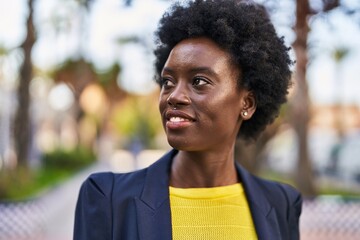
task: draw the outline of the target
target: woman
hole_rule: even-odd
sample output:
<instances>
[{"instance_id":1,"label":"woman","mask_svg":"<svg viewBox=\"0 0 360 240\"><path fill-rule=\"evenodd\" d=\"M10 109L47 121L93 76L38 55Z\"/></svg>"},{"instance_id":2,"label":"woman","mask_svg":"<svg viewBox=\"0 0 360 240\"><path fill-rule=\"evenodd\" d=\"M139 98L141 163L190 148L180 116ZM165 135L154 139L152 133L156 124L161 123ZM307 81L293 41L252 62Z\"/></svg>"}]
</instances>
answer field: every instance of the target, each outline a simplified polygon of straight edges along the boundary
<instances>
[{"instance_id":1,"label":"woman","mask_svg":"<svg viewBox=\"0 0 360 240\"><path fill-rule=\"evenodd\" d=\"M74 239L153 239L159 240L182 239L252 239L275 240L299 239L299 219L302 203L300 194L289 186L257 178L234 162L234 146L238 136L250 141L255 140L263 130L277 115L281 104L285 102L291 74L288 66L292 64L282 38L278 37L263 7L247 1L227 0L197 0L183 4L175 4L162 18L157 32L156 65L156 79L161 88L159 107L168 142L174 148L150 167L135 172L122 174L104 173L93 174L84 183L80 191L76 212Z\"/></svg>"}]
</instances>

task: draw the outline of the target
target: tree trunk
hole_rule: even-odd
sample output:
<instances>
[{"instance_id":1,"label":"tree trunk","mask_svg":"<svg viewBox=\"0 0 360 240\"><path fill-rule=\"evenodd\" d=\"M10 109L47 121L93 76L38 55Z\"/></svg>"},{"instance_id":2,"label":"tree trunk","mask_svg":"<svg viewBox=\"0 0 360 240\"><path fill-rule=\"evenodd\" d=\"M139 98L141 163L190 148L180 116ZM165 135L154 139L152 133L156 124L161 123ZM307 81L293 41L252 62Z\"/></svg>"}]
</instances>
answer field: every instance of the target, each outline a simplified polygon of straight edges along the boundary
<instances>
[{"instance_id":1,"label":"tree trunk","mask_svg":"<svg viewBox=\"0 0 360 240\"><path fill-rule=\"evenodd\" d=\"M306 78L306 73L308 61L307 52L308 51L307 44L309 30L308 19L311 14L310 8L308 0L296 0L296 22L294 28L296 36L293 46L296 55L295 90L291 103L291 123L297 135L298 139L299 152L297 161L298 163L298 168L295 176L295 180L299 189L304 196L314 196L316 193L313 171L308 151L308 125L310 116L309 106L310 102L308 92L308 88Z\"/></svg>"},{"instance_id":2,"label":"tree trunk","mask_svg":"<svg viewBox=\"0 0 360 240\"><path fill-rule=\"evenodd\" d=\"M30 136L31 131L30 126L30 122L31 120L29 115L30 99L29 88L30 82L32 78L32 64L31 55L32 49L36 39L34 26L33 21L33 10L34 0L28 0L28 5L29 13L26 24L27 30L27 34L25 39L21 47L23 50L23 55L24 59L20 71L20 76L18 88L17 93L18 103L17 112L15 118L14 128L15 146L18 160L18 164L23 167L27 167L28 163L29 150L30 144Z\"/></svg>"}]
</instances>

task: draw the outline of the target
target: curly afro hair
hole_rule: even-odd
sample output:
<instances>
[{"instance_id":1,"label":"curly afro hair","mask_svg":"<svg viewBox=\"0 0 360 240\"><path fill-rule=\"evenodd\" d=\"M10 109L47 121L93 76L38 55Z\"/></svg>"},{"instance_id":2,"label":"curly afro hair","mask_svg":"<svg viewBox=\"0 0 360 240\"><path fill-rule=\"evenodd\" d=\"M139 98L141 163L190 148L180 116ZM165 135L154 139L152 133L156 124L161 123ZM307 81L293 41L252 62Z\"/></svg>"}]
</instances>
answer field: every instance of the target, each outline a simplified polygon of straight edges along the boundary
<instances>
[{"instance_id":1,"label":"curly afro hair","mask_svg":"<svg viewBox=\"0 0 360 240\"><path fill-rule=\"evenodd\" d=\"M254 93L257 108L252 118L242 124L238 136L247 139L256 139L268 124L272 123L279 113L280 106L285 102L291 82L291 74L290 67L293 63L288 54L289 48L285 46L283 38L278 37L265 8L258 4L244 0L197 0L184 3L175 3L163 16L159 23L158 29L155 35L157 47L154 51L155 57L155 79L161 86L161 71L173 47L181 41L185 39L197 37L206 37L211 39L230 54L234 63L243 71L237 85L241 88L245 88Z\"/></svg>"}]
</instances>

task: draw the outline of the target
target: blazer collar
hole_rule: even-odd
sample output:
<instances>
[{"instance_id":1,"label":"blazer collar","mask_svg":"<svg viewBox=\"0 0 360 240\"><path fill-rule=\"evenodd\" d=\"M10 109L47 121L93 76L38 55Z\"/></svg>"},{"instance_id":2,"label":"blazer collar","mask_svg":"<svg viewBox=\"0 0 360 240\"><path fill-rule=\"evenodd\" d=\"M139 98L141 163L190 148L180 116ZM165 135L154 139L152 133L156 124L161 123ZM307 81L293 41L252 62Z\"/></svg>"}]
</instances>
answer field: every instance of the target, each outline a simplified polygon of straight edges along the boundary
<instances>
[{"instance_id":1,"label":"blazer collar","mask_svg":"<svg viewBox=\"0 0 360 240\"><path fill-rule=\"evenodd\" d=\"M251 174L237 163L236 162L237 171L243 185L248 202L252 215L253 220L257 234L259 240L281 240L281 236L276 214L273 208L269 202L267 197L264 191L260 186L258 181L265 181L259 179Z\"/></svg>"},{"instance_id":2,"label":"blazer collar","mask_svg":"<svg viewBox=\"0 0 360 240\"><path fill-rule=\"evenodd\" d=\"M156 240L160 239L165 240L172 240L171 214L169 196L169 177L172 160L177 151L173 150L166 154L147 169L146 177L143 190L141 194L140 198L135 198L135 202L137 211L138 233L141 240Z\"/></svg>"},{"instance_id":3,"label":"blazer collar","mask_svg":"<svg viewBox=\"0 0 360 240\"><path fill-rule=\"evenodd\" d=\"M143 191L140 197L135 199L138 220L139 234L141 240L153 240L157 239L172 240L171 215L169 197L169 175L173 157L177 154L177 150L171 150L156 162L148 168L146 178L144 185ZM238 174L242 182L252 215L257 234L259 240L280 240L281 238L275 211L270 204L264 192L260 187L256 178L238 164L236 164Z\"/></svg>"}]
</instances>

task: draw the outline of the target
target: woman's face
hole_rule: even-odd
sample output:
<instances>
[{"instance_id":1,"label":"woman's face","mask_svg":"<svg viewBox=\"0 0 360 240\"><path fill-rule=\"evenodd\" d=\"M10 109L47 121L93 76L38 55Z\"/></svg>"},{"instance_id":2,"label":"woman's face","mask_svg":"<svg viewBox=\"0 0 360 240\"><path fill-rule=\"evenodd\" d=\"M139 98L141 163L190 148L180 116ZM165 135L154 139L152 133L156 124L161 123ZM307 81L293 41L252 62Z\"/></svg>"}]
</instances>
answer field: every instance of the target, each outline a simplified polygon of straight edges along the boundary
<instances>
[{"instance_id":1,"label":"woman's face","mask_svg":"<svg viewBox=\"0 0 360 240\"><path fill-rule=\"evenodd\" d=\"M248 91L244 90L240 90L237 84L237 80L241 74L239 69L231 62L230 55L219 47L215 42L207 38L202 37L183 40L173 48L165 64L161 74L162 80L162 86L160 95L159 106L163 124L169 144L176 149L186 151L212 151L218 149L228 148L233 146L242 121L241 113L245 103L244 99Z\"/></svg>"}]
</instances>

